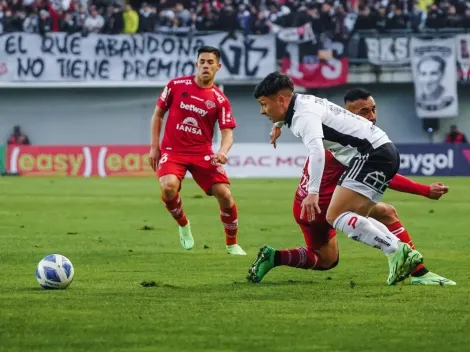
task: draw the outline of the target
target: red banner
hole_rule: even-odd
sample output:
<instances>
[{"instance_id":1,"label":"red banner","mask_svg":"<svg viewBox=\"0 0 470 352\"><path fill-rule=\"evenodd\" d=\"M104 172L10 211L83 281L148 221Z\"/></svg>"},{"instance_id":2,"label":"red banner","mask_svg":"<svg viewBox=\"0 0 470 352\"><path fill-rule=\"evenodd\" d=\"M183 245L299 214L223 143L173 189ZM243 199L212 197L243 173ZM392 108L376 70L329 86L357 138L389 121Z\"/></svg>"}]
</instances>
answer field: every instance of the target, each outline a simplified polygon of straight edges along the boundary
<instances>
[{"instance_id":1,"label":"red banner","mask_svg":"<svg viewBox=\"0 0 470 352\"><path fill-rule=\"evenodd\" d=\"M11 172L15 172L25 176L81 176L85 177L96 176L104 177L109 176L150 176L155 174L148 163L148 158L149 146L141 145L143 146L20 146L8 147L7 154L7 171Z\"/></svg>"},{"instance_id":2,"label":"red banner","mask_svg":"<svg viewBox=\"0 0 470 352\"><path fill-rule=\"evenodd\" d=\"M347 84L348 72L348 58L332 59L328 61L321 60L311 63L300 63L294 71L291 66L291 60L288 58L283 58L281 65L281 73L287 73L294 83L295 85L307 88L324 88Z\"/></svg>"}]
</instances>

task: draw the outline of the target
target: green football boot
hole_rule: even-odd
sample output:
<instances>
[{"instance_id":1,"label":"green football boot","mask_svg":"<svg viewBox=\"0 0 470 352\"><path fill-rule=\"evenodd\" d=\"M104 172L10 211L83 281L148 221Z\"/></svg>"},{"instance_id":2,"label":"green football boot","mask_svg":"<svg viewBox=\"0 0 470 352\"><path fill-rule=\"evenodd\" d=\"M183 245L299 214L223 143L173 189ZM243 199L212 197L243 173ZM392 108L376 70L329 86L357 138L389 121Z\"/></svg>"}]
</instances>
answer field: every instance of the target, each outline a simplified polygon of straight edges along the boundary
<instances>
[{"instance_id":1,"label":"green football boot","mask_svg":"<svg viewBox=\"0 0 470 352\"><path fill-rule=\"evenodd\" d=\"M275 249L269 246L263 246L260 250L256 259L250 268L248 272L247 280L253 283L257 283L261 282L264 277L271 269L275 267L274 261L275 253Z\"/></svg>"},{"instance_id":2,"label":"green football boot","mask_svg":"<svg viewBox=\"0 0 470 352\"><path fill-rule=\"evenodd\" d=\"M432 272L427 272L427 273L421 276L412 276L411 279L411 284L416 285L437 285L446 286L446 285L453 286L457 283Z\"/></svg>"},{"instance_id":3,"label":"green football boot","mask_svg":"<svg viewBox=\"0 0 470 352\"><path fill-rule=\"evenodd\" d=\"M406 279L417 266L423 262L423 258L421 254L417 251L412 249L409 245L399 241L398 246L398 250L388 256L389 266L389 275L387 281L388 285L393 285Z\"/></svg>"}]
</instances>

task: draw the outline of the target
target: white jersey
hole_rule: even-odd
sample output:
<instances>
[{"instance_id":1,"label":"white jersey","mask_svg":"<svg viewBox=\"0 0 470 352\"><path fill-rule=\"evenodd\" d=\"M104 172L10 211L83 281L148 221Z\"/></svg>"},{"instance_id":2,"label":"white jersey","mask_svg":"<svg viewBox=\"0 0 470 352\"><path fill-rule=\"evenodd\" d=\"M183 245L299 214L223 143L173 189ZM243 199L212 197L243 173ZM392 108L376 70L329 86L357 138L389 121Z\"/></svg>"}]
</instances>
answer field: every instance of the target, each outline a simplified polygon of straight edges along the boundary
<instances>
[{"instance_id":1,"label":"white jersey","mask_svg":"<svg viewBox=\"0 0 470 352\"><path fill-rule=\"evenodd\" d=\"M294 94L287 110L284 123L288 126L295 136L299 137L309 150L309 172L310 176L308 187L308 193L318 193L320 187L325 160L324 149L330 150L338 161L345 165L349 166L351 160L360 154L366 154L391 141L385 132L366 119L352 113L341 107L326 100L310 95Z\"/></svg>"},{"instance_id":2,"label":"white jersey","mask_svg":"<svg viewBox=\"0 0 470 352\"><path fill-rule=\"evenodd\" d=\"M356 115L341 107L327 100L311 95L295 94L286 113L285 124L290 128L294 135L302 139L303 142L307 147L311 141L316 138L323 138L323 144L324 148L331 151L337 160L347 167L352 159L359 154L364 154L373 150L384 144L391 142L386 133L371 122L360 116Z\"/></svg>"}]
</instances>

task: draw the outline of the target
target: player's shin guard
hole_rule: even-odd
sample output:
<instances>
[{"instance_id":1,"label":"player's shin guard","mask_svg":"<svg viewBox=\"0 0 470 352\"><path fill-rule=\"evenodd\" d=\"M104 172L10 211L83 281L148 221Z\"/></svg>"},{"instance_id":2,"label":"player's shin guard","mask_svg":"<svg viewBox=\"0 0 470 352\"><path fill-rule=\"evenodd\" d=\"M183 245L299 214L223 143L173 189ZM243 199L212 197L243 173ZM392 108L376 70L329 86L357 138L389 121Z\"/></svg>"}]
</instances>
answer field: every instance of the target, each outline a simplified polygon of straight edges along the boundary
<instances>
[{"instance_id":1,"label":"player's shin guard","mask_svg":"<svg viewBox=\"0 0 470 352\"><path fill-rule=\"evenodd\" d=\"M183 227L187 225L188 224L188 220L183 210L182 206L182 202L180 197L178 192L174 198L170 200L166 200L166 199L162 197L162 199L165 204L167 209L178 224L179 226Z\"/></svg>"},{"instance_id":2,"label":"player's shin guard","mask_svg":"<svg viewBox=\"0 0 470 352\"><path fill-rule=\"evenodd\" d=\"M238 222L238 211L235 203L231 208L221 208L220 211L221 220L223 224L225 232L226 244L228 246L232 245L237 244Z\"/></svg>"},{"instance_id":3,"label":"player's shin guard","mask_svg":"<svg viewBox=\"0 0 470 352\"><path fill-rule=\"evenodd\" d=\"M310 269L315 270L320 261L318 254L308 248L304 247L300 247L295 249L283 250L277 250L275 254L274 265L278 266L282 265L287 266L304 269Z\"/></svg>"},{"instance_id":4,"label":"player's shin guard","mask_svg":"<svg viewBox=\"0 0 470 352\"><path fill-rule=\"evenodd\" d=\"M395 252L398 248L398 240L395 236L391 236L383 232L372 224L373 223L364 217L352 212L345 212L338 217L333 223L334 228L343 232L350 238L357 241L379 249L387 255Z\"/></svg>"}]
</instances>

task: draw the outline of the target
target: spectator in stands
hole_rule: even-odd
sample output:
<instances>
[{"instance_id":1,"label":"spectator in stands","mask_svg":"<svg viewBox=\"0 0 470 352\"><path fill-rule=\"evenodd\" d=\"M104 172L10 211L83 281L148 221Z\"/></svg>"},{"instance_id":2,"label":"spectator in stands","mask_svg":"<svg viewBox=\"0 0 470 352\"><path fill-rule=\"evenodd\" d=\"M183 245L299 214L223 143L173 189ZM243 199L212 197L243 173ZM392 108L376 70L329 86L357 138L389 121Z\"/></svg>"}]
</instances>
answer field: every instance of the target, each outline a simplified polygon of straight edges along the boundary
<instances>
[{"instance_id":1,"label":"spectator in stands","mask_svg":"<svg viewBox=\"0 0 470 352\"><path fill-rule=\"evenodd\" d=\"M459 131L456 125L452 125L450 129L450 133L447 136L445 141L446 143L457 144L467 144L468 142L466 137L465 134Z\"/></svg>"},{"instance_id":2,"label":"spectator in stands","mask_svg":"<svg viewBox=\"0 0 470 352\"><path fill-rule=\"evenodd\" d=\"M51 32L52 28L52 21L49 13L47 10L41 9L39 12L38 30L41 35L43 35L49 32Z\"/></svg>"},{"instance_id":3,"label":"spectator in stands","mask_svg":"<svg viewBox=\"0 0 470 352\"><path fill-rule=\"evenodd\" d=\"M98 12L97 8L93 5L90 9L90 15L86 17L86 19L84 25L85 30L89 33L96 33L101 32L101 31L104 26L104 19Z\"/></svg>"},{"instance_id":4,"label":"spectator in stands","mask_svg":"<svg viewBox=\"0 0 470 352\"><path fill-rule=\"evenodd\" d=\"M8 139L7 144L10 145L30 145L30 141L28 136L21 131L21 127L19 125L15 125L17 126L14 126L13 132Z\"/></svg>"},{"instance_id":5,"label":"spectator in stands","mask_svg":"<svg viewBox=\"0 0 470 352\"><path fill-rule=\"evenodd\" d=\"M138 31L141 33L146 32L154 32L157 22L156 13L155 15L156 9L157 8L152 7L146 2L142 4L142 8L139 12L139 27Z\"/></svg>"},{"instance_id":6,"label":"spectator in stands","mask_svg":"<svg viewBox=\"0 0 470 352\"><path fill-rule=\"evenodd\" d=\"M114 3L109 9L109 14L107 17L104 29L104 33L109 34L119 34L123 32L124 28L124 16L121 5L118 3Z\"/></svg>"},{"instance_id":7,"label":"spectator in stands","mask_svg":"<svg viewBox=\"0 0 470 352\"><path fill-rule=\"evenodd\" d=\"M29 33L38 33L39 29L39 21L36 10L32 10L29 14L25 19L23 23L23 31Z\"/></svg>"},{"instance_id":8,"label":"spectator in stands","mask_svg":"<svg viewBox=\"0 0 470 352\"><path fill-rule=\"evenodd\" d=\"M139 16L135 10L133 9L131 5L126 5L125 11L123 15L124 25L124 33L131 34L132 34L136 33L139 27Z\"/></svg>"}]
</instances>

